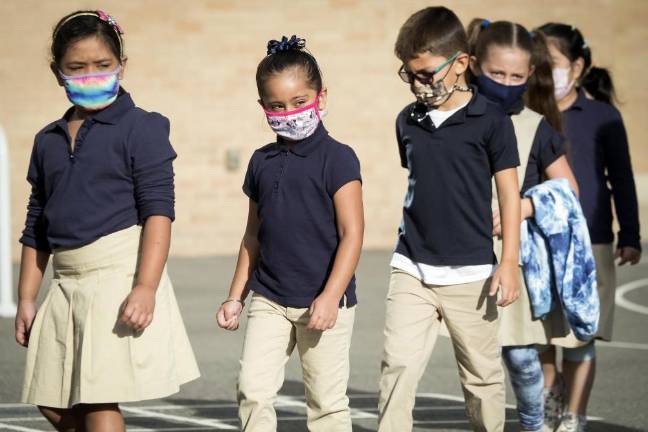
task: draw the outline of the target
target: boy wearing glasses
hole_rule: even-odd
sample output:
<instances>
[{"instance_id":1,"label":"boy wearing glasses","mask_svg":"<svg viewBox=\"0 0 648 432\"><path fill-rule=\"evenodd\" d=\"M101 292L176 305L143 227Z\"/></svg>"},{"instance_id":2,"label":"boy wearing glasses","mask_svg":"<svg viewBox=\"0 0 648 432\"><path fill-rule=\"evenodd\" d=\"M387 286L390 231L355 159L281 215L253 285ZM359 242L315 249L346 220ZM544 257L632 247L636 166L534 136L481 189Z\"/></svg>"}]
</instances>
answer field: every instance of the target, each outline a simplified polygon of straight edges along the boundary
<instances>
[{"instance_id":1,"label":"boy wearing glasses","mask_svg":"<svg viewBox=\"0 0 648 432\"><path fill-rule=\"evenodd\" d=\"M415 13L401 27L395 47L396 56L404 63L398 74L410 87L417 100L402 111L395 122L401 165L408 170L408 189L405 199L397 245L391 262L392 272L386 304L385 344L381 372L379 407L381 432L411 430L416 388L430 357L442 319L444 319L452 341L466 403L466 412L474 431L502 431L504 426L504 375L501 363L498 335L498 306L507 306L518 298L518 261L520 214L520 200L516 169L519 164L516 141L512 122L496 104L490 102L466 84L465 74L469 65L468 45L465 31L456 15L445 7L430 7ZM493 251L493 213L491 207L493 175L499 197L503 244L502 261L497 264Z\"/></svg>"}]
</instances>

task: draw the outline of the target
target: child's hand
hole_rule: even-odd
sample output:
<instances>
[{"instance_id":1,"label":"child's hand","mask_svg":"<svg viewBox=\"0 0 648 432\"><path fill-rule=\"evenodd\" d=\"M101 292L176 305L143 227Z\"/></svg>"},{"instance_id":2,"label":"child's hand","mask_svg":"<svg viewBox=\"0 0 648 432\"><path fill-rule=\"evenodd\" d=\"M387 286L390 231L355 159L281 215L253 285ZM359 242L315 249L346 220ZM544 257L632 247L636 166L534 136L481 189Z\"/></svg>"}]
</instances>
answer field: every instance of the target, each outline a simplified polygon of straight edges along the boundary
<instances>
[{"instance_id":1,"label":"child's hand","mask_svg":"<svg viewBox=\"0 0 648 432\"><path fill-rule=\"evenodd\" d=\"M333 328L336 322L339 308L339 299L329 295L322 293L312 303L309 310L310 314L310 320L306 329L322 331Z\"/></svg>"},{"instance_id":2,"label":"child's hand","mask_svg":"<svg viewBox=\"0 0 648 432\"><path fill-rule=\"evenodd\" d=\"M497 294L497 290L501 287L501 297L497 304L499 306L505 307L516 301L519 296L519 269L517 263L511 262L502 262L496 271L492 279L489 296L493 296Z\"/></svg>"},{"instance_id":3,"label":"child's hand","mask_svg":"<svg viewBox=\"0 0 648 432\"><path fill-rule=\"evenodd\" d=\"M239 319L243 309L243 303L235 299L227 299L220 307L217 313L217 322L220 327L227 330L234 331L238 329L239 325Z\"/></svg>"},{"instance_id":4,"label":"child's hand","mask_svg":"<svg viewBox=\"0 0 648 432\"><path fill-rule=\"evenodd\" d=\"M619 259L618 265L621 266L629 262L632 265L636 265L640 261L641 257L641 250L631 247L625 246L627 247L621 247L616 249L614 256L615 260Z\"/></svg>"},{"instance_id":5,"label":"child's hand","mask_svg":"<svg viewBox=\"0 0 648 432\"><path fill-rule=\"evenodd\" d=\"M138 284L133 289L122 305L122 314L120 320L124 324L136 331L141 331L150 325L153 319L155 304L155 290L150 287Z\"/></svg>"},{"instance_id":6,"label":"child's hand","mask_svg":"<svg viewBox=\"0 0 648 432\"><path fill-rule=\"evenodd\" d=\"M18 305L15 321L15 338L18 343L24 347L28 346L30 332L37 312L36 302L21 301Z\"/></svg>"}]
</instances>

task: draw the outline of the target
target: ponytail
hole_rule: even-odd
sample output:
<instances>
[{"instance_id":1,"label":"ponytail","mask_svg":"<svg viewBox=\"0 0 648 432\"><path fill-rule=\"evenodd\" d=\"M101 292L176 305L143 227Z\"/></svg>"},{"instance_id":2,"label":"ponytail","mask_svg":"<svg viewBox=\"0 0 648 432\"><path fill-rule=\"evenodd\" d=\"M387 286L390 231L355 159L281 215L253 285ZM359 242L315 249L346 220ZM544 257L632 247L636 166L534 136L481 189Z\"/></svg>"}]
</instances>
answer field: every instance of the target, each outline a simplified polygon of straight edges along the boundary
<instances>
[{"instance_id":1,"label":"ponytail","mask_svg":"<svg viewBox=\"0 0 648 432\"><path fill-rule=\"evenodd\" d=\"M538 28L551 42L555 42L556 48L573 63L581 57L584 63L583 71L581 75L577 80L579 86L595 99L613 105L617 100L611 75L607 69L593 66L591 49L580 31L575 27L560 23L548 23Z\"/></svg>"},{"instance_id":2,"label":"ponytail","mask_svg":"<svg viewBox=\"0 0 648 432\"><path fill-rule=\"evenodd\" d=\"M476 56L475 51L477 47L477 43L480 33L486 28L490 25L490 21L486 19L480 18L474 18L468 25L466 29L469 47L469 54L472 56Z\"/></svg>"},{"instance_id":3,"label":"ponytail","mask_svg":"<svg viewBox=\"0 0 648 432\"><path fill-rule=\"evenodd\" d=\"M591 66L582 79L580 85L595 99L611 105L614 105L617 100L615 91L611 75L607 69L598 67Z\"/></svg>"},{"instance_id":4,"label":"ponytail","mask_svg":"<svg viewBox=\"0 0 648 432\"><path fill-rule=\"evenodd\" d=\"M530 54L530 64L534 69L527 82L528 88L525 94L525 105L544 116L548 123L557 131L562 132L562 125L561 116L555 98L552 71L552 63L544 36L536 32L532 34L528 32L526 28L519 24L507 21L499 21L491 23L487 20L478 18L472 20L467 28L471 56L475 57L478 68L487 57L490 46L516 47ZM475 77L469 73L469 78L472 82Z\"/></svg>"}]
</instances>

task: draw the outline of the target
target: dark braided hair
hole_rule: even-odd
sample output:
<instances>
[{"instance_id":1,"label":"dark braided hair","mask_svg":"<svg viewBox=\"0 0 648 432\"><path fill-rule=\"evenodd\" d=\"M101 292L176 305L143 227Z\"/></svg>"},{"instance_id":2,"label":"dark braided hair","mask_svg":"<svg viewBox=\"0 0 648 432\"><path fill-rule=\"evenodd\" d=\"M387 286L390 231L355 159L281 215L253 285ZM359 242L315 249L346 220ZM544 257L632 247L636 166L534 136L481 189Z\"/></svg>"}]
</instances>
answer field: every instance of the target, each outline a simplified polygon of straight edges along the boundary
<instances>
[{"instance_id":1,"label":"dark braided hair","mask_svg":"<svg viewBox=\"0 0 648 432\"><path fill-rule=\"evenodd\" d=\"M305 49L306 44L305 40L294 35L290 38L283 36L280 41L274 40L270 40L267 45L267 56L258 64L256 75L256 80L258 92L261 99L265 94L265 83L271 77L282 72L287 69L294 68L300 68L305 74L308 83L310 87L319 93L323 87L321 71L313 55Z\"/></svg>"},{"instance_id":2,"label":"dark braided hair","mask_svg":"<svg viewBox=\"0 0 648 432\"><path fill-rule=\"evenodd\" d=\"M607 69L598 67L592 65L592 56L591 49L584 38L581 32L575 27L561 23L548 23L536 29L541 32L548 38L550 42L555 41L557 49L572 62L582 58L584 62L584 69L577 81L579 86L583 88L593 97L597 100L613 105L616 100L615 90L610 72Z\"/></svg>"}]
</instances>

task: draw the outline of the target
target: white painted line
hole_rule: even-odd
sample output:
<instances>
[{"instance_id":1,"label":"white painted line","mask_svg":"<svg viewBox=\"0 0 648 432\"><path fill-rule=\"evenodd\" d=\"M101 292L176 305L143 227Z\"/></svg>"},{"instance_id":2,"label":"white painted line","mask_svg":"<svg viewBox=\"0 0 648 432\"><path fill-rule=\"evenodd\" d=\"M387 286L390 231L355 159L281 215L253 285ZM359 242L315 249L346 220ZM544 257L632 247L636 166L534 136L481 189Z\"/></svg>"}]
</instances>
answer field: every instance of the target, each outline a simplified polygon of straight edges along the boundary
<instances>
[{"instance_id":1,"label":"white painted line","mask_svg":"<svg viewBox=\"0 0 648 432\"><path fill-rule=\"evenodd\" d=\"M40 429L30 428L20 426L16 426L4 423L0 423L0 427L4 429L5 430L11 431L26 432L44 432L44 431Z\"/></svg>"},{"instance_id":2,"label":"white painted line","mask_svg":"<svg viewBox=\"0 0 648 432\"><path fill-rule=\"evenodd\" d=\"M120 407L133 407L140 408L148 410L159 410L163 411L174 410L197 409L224 408L238 408L238 404L234 403L207 403L203 404L196 404L184 405L180 404L176 405L175 404L159 405L120 405Z\"/></svg>"},{"instance_id":3,"label":"white painted line","mask_svg":"<svg viewBox=\"0 0 648 432\"><path fill-rule=\"evenodd\" d=\"M145 428L128 428L128 432L155 432L159 431L170 432L175 432L201 430L214 430L210 427L196 426L186 426L184 427L156 427L155 429Z\"/></svg>"},{"instance_id":4,"label":"white painted line","mask_svg":"<svg viewBox=\"0 0 648 432\"><path fill-rule=\"evenodd\" d=\"M32 405L19 403L7 403L5 404L0 404L0 409L7 408L5 409L18 408L31 408L36 409L36 407Z\"/></svg>"},{"instance_id":5,"label":"white painted line","mask_svg":"<svg viewBox=\"0 0 648 432\"><path fill-rule=\"evenodd\" d=\"M36 421L48 421L42 416L31 416L27 417L8 417L6 418L0 417L0 421L5 422L15 422Z\"/></svg>"},{"instance_id":6,"label":"white painted line","mask_svg":"<svg viewBox=\"0 0 648 432\"><path fill-rule=\"evenodd\" d=\"M305 402L294 397L282 395L277 396L277 406L290 406L299 407L304 409L308 408ZM355 408L350 408L350 413L352 418L361 419L373 419L378 417L377 414L359 409Z\"/></svg>"},{"instance_id":7,"label":"white painted line","mask_svg":"<svg viewBox=\"0 0 648 432\"><path fill-rule=\"evenodd\" d=\"M619 306L623 308L628 310L646 315L648 315L648 307L630 301L625 298L626 294L631 291L639 288L648 287L648 278L644 278L623 285L617 288L615 296L615 303Z\"/></svg>"},{"instance_id":8,"label":"white painted line","mask_svg":"<svg viewBox=\"0 0 648 432\"><path fill-rule=\"evenodd\" d=\"M202 426L207 426L214 427L226 430L238 430L237 427L220 421L215 419L202 419L161 413L141 408L132 407L120 407L122 411L130 413L143 415L151 417L170 421L174 422L190 424Z\"/></svg>"},{"instance_id":9,"label":"white painted line","mask_svg":"<svg viewBox=\"0 0 648 432\"><path fill-rule=\"evenodd\" d=\"M461 396L449 395L441 393L419 393L416 397L425 398L433 398L450 401L465 403L464 397ZM506 404L505 407L511 409L515 409L517 406L510 404Z\"/></svg>"},{"instance_id":10,"label":"white painted line","mask_svg":"<svg viewBox=\"0 0 648 432\"><path fill-rule=\"evenodd\" d=\"M648 344L628 342L616 341L609 342L605 341L600 341L596 340L596 346L601 346L603 347L616 348L635 349L640 350L648 350Z\"/></svg>"},{"instance_id":11,"label":"white painted line","mask_svg":"<svg viewBox=\"0 0 648 432\"><path fill-rule=\"evenodd\" d=\"M420 425L453 424L469 424L469 421L467 419L463 420L454 420L451 419L447 420L415 420L413 425ZM517 419L506 419L505 422L510 423L517 422Z\"/></svg>"}]
</instances>

